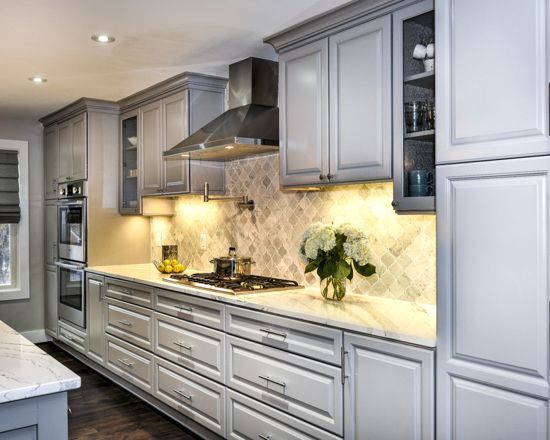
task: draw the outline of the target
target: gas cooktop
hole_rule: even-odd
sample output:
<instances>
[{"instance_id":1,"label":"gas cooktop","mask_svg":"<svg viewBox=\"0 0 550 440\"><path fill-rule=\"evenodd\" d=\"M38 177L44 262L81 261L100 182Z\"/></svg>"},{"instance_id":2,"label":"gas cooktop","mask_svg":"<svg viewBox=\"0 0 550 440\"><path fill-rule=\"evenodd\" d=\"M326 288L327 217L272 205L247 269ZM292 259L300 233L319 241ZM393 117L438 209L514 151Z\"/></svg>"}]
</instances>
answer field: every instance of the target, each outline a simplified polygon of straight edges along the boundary
<instances>
[{"instance_id":1,"label":"gas cooktop","mask_svg":"<svg viewBox=\"0 0 550 440\"><path fill-rule=\"evenodd\" d=\"M203 288L209 290L217 291L236 295L267 291L296 289L303 288L295 281L255 275L247 275L237 279L225 279L214 273L196 273L191 275L183 274L173 274L163 279L166 281Z\"/></svg>"}]
</instances>

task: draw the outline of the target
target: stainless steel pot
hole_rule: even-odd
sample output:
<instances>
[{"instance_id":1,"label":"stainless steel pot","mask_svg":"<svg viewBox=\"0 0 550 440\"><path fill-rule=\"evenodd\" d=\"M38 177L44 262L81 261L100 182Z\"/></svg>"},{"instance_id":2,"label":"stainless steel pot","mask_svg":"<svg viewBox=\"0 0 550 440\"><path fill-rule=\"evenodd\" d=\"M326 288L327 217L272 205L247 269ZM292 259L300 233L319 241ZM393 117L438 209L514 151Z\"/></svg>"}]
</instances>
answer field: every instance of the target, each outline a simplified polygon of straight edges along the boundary
<instances>
[{"instance_id":1,"label":"stainless steel pot","mask_svg":"<svg viewBox=\"0 0 550 440\"><path fill-rule=\"evenodd\" d=\"M237 279L251 274L251 266L256 263L249 257L241 257L236 255L236 251L234 247L230 247L228 255L214 258L210 261L213 265L213 272L225 279Z\"/></svg>"}]
</instances>

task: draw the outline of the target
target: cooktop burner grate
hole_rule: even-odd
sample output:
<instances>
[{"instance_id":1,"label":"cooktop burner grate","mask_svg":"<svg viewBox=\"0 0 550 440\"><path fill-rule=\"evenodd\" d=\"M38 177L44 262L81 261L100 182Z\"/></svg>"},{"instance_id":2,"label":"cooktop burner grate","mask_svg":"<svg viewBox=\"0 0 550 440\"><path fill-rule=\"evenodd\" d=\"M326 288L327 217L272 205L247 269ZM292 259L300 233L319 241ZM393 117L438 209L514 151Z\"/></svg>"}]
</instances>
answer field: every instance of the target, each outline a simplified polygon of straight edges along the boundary
<instances>
[{"instance_id":1,"label":"cooktop burner grate","mask_svg":"<svg viewBox=\"0 0 550 440\"><path fill-rule=\"evenodd\" d=\"M257 291L294 289L303 288L295 281L255 275L248 275L241 278L232 280L220 277L214 273L196 273L191 275L183 274L173 274L163 280L173 282L191 285L207 289L238 294L251 293Z\"/></svg>"}]
</instances>

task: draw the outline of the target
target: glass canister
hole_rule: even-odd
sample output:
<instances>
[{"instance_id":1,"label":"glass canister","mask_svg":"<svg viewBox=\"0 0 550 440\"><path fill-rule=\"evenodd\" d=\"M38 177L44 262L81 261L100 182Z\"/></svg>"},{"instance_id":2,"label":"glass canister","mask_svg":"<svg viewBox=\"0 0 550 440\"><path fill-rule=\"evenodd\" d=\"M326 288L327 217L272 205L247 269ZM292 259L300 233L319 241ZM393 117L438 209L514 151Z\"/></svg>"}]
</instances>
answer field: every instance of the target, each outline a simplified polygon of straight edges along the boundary
<instances>
[{"instance_id":1,"label":"glass canister","mask_svg":"<svg viewBox=\"0 0 550 440\"><path fill-rule=\"evenodd\" d=\"M404 107L406 129L407 133L411 133L423 130L425 110L425 103L422 101L412 101L404 103Z\"/></svg>"}]
</instances>

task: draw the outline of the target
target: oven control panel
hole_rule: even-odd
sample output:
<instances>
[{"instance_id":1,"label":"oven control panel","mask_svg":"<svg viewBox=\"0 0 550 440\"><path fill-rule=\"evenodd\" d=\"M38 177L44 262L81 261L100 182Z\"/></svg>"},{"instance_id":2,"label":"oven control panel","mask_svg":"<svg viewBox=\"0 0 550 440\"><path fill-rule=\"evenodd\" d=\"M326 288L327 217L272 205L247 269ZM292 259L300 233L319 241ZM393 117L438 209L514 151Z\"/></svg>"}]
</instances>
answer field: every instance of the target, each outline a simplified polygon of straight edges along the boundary
<instances>
[{"instance_id":1,"label":"oven control panel","mask_svg":"<svg viewBox=\"0 0 550 440\"><path fill-rule=\"evenodd\" d=\"M66 183L62 183L58 185L58 193L60 198L87 197L86 185L86 181L75 181L77 182Z\"/></svg>"}]
</instances>

